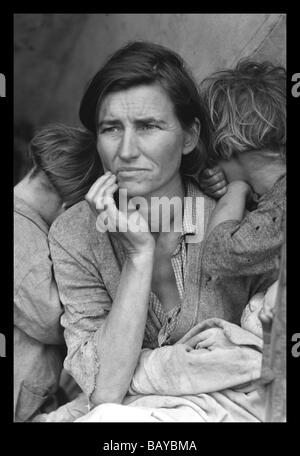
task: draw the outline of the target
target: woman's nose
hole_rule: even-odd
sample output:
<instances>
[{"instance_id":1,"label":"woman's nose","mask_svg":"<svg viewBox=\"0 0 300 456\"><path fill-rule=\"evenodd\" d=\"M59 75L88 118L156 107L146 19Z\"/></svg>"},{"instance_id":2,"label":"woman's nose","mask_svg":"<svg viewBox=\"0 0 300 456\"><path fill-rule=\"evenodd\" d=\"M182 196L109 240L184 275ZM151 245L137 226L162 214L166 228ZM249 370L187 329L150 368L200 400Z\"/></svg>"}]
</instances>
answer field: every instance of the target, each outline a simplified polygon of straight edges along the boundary
<instances>
[{"instance_id":1,"label":"woman's nose","mask_svg":"<svg viewBox=\"0 0 300 456\"><path fill-rule=\"evenodd\" d=\"M125 160L130 160L139 156L140 152L138 146L135 133L132 131L125 131L119 146L119 150L118 151L119 157Z\"/></svg>"}]
</instances>

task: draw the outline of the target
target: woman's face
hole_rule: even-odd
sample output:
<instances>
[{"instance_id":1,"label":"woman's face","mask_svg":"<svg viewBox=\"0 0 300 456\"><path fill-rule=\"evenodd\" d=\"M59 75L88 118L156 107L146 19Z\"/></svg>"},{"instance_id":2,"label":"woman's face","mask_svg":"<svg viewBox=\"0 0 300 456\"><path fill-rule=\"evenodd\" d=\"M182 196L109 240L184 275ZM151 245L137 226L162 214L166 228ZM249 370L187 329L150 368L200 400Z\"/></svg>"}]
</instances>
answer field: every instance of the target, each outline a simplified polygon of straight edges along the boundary
<instances>
[{"instance_id":1,"label":"woman's face","mask_svg":"<svg viewBox=\"0 0 300 456\"><path fill-rule=\"evenodd\" d=\"M97 148L105 171L110 171L116 175L119 188L127 188L128 196L167 195L169 190L180 183L180 175L179 171L182 155L191 152L195 146L195 142L191 141L191 134L183 129L174 111L172 102L162 87L158 84L142 85L106 95L102 103L98 117Z\"/></svg>"}]
</instances>

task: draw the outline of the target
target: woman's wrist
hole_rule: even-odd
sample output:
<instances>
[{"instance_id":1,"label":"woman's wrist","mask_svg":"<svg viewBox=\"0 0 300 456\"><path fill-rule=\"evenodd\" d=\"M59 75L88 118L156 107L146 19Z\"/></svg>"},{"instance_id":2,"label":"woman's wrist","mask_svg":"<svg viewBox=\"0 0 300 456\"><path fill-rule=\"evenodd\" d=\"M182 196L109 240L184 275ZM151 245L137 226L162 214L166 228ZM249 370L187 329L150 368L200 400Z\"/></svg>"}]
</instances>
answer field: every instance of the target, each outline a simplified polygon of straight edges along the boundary
<instances>
[{"instance_id":1,"label":"woman's wrist","mask_svg":"<svg viewBox=\"0 0 300 456\"><path fill-rule=\"evenodd\" d=\"M151 247L150 245L149 247L145 248L142 250L137 251L133 251L127 254L127 259L133 263L139 266L142 266L146 264L153 263L154 257L155 246Z\"/></svg>"}]
</instances>

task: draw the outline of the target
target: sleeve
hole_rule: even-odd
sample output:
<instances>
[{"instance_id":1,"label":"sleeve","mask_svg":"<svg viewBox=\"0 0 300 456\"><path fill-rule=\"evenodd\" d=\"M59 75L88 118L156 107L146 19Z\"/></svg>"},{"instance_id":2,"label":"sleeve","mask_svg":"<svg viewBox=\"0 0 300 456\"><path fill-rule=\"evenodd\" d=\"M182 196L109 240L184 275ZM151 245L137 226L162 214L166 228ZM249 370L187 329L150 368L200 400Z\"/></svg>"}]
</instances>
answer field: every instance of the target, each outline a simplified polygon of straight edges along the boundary
<instances>
[{"instance_id":1,"label":"sleeve","mask_svg":"<svg viewBox=\"0 0 300 456\"><path fill-rule=\"evenodd\" d=\"M263 343L261 338L244 329L237 325L218 318L211 318L200 323L192 328L173 346L165 346L152 350L146 349L142 350L129 390L129 394L153 394L176 395L210 393L223 390L227 388L238 388L242 385L251 384L259 379L260 373ZM226 339L231 343L229 349L225 344L212 350L202 349L193 349L188 345L194 336L210 328L221 328Z\"/></svg>"},{"instance_id":2,"label":"sleeve","mask_svg":"<svg viewBox=\"0 0 300 456\"><path fill-rule=\"evenodd\" d=\"M146 349L142 351L129 390L129 395L142 394L172 395L177 396L189 394L209 393L235 387L256 381L260 375L262 355L259 351L245 345L238 345L232 348L217 348L211 351L205 349L195 350L184 344L177 344L173 346L167 346L152 350Z\"/></svg>"},{"instance_id":3,"label":"sleeve","mask_svg":"<svg viewBox=\"0 0 300 456\"><path fill-rule=\"evenodd\" d=\"M62 328L60 324L60 319L62 312L62 308L56 283L53 274L53 265L48 251L40 251L36 259L30 258L30 266L19 285L14 297L14 324L28 335L44 344L64 344Z\"/></svg>"},{"instance_id":4,"label":"sleeve","mask_svg":"<svg viewBox=\"0 0 300 456\"><path fill-rule=\"evenodd\" d=\"M255 275L272 272L279 269L279 260L283 238L283 232L282 228L283 224L284 212L283 208L279 205L267 201L260 204L255 211L248 213L246 217L240 222L235 220L226 221L216 226L204 242L203 251L203 270L209 274L221 274L225 276L240 276Z\"/></svg>"},{"instance_id":5,"label":"sleeve","mask_svg":"<svg viewBox=\"0 0 300 456\"><path fill-rule=\"evenodd\" d=\"M62 245L64 241L58 242L53 234L49 236L49 240L54 269L62 303L64 307L64 313L61 319L62 325L65 329L64 334L67 346L67 356L63 365L68 370L85 393L90 398L94 390L99 369L99 363L97 353L97 346L103 324L111 306L111 299L106 290L99 272L91 260L78 248ZM80 247L81 241L77 240L76 245Z\"/></svg>"}]
</instances>

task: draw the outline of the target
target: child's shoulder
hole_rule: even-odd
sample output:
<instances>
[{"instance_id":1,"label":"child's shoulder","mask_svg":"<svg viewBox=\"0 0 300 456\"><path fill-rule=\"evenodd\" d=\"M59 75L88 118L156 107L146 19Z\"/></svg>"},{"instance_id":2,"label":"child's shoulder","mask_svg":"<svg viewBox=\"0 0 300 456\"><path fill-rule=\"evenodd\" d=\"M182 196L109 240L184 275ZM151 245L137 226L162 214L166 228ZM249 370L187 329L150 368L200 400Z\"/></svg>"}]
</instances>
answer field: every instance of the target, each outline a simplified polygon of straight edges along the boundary
<instances>
[{"instance_id":1,"label":"child's shoulder","mask_svg":"<svg viewBox=\"0 0 300 456\"><path fill-rule=\"evenodd\" d=\"M285 211L286 207L286 174L277 180L269 192L265 193L259 200L258 204L258 208L266 206L271 208L275 206L276 208L280 208L281 210Z\"/></svg>"},{"instance_id":2,"label":"child's shoulder","mask_svg":"<svg viewBox=\"0 0 300 456\"><path fill-rule=\"evenodd\" d=\"M278 199L282 200L286 198L286 174L285 174L279 178L275 183L272 188L268 193L264 195L267 199L272 200L278 200Z\"/></svg>"}]
</instances>

